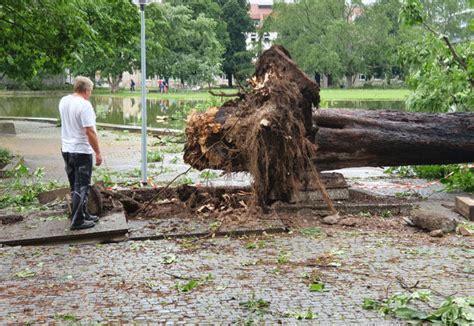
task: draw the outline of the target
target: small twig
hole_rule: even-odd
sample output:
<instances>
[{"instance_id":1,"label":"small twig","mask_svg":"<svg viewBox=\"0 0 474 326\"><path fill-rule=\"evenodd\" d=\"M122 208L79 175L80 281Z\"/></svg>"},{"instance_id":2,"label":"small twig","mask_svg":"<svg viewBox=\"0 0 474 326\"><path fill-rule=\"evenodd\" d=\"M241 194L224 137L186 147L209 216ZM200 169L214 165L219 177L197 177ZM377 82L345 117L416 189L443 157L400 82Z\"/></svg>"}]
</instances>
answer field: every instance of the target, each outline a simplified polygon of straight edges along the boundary
<instances>
[{"instance_id":1,"label":"small twig","mask_svg":"<svg viewBox=\"0 0 474 326\"><path fill-rule=\"evenodd\" d=\"M420 282L419 280L416 281L414 285L410 286L409 287L401 276L397 276L396 278L402 288L411 292L414 292L411 290L418 288L418 286Z\"/></svg>"},{"instance_id":2,"label":"small twig","mask_svg":"<svg viewBox=\"0 0 474 326\"><path fill-rule=\"evenodd\" d=\"M177 279L186 280L190 280L190 277L180 276L169 272L163 271L163 273Z\"/></svg>"}]
</instances>

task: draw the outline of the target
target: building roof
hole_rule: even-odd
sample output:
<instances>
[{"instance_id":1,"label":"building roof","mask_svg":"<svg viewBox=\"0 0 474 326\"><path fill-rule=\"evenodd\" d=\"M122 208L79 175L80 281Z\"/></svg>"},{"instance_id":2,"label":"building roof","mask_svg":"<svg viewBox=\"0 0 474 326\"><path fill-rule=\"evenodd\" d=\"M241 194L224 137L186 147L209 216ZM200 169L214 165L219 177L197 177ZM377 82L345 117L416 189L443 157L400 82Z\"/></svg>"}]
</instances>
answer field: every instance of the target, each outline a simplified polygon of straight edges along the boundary
<instances>
[{"instance_id":1,"label":"building roof","mask_svg":"<svg viewBox=\"0 0 474 326\"><path fill-rule=\"evenodd\" d=\"M263 21L263 19L270 15L272 11L272 6L270 5L255 4L251 4L250 9L249 16L250 14L251 19L256 20Z\"/></svg>"}]
</instances>

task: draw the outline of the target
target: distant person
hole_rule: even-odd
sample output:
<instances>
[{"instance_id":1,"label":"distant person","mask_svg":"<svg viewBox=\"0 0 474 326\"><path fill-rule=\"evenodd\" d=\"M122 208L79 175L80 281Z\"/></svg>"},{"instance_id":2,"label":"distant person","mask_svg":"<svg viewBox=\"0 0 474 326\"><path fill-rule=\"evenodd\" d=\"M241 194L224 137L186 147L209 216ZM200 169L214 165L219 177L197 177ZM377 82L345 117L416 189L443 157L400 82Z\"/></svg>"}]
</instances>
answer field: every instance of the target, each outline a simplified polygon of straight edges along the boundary
<instances>
[{"instance_id":1,"label":"distant person","mask_svg":"<svg viewBox=\"0 0 474 326\"><path fill-rule=\"evenodd\" d=\"M158 84L160 93L164 93L164 81L160 79L159 80Z\"/></svg>"},{"instance_id":2,"label":"distant person","mask_svg":"<svg viewBox=\"0 0 474 326\"><path fill-rule=\"evenodd\" d=\"M164 93L168 93L168 83L167 85L166 81L163 82Z\"/></svg>"},{"instance_id":3,"label":"distant person","mask_svg":"<svg viewBox=\"0 0 474 326\"><path fill-rule=\"evenodd\" d=\"M61 120L61 137L62 145L61 149L70 186L72 203L71 224L70 229L75 230L93 227L98 220L96 216L90 215L87 211L88 194L92 175L93 153L95 152L97 166L101 166L102 160L96 129L96 116L93 108L89 100L93 87L92 81L86 77L78 76L74 84L74 93L66 96L61 99L59 104L59 108Z\"/></svg>"},{"instance_id":4,"label":"distant person","mask_svg":"<svg viewBox=\"0 0 474 326\"><path fill-rule=\"evenodd\" d=\"M131 79L130 86L130 91L135 91L135 83L133 79Z\"/></svg>"}]
</instances>

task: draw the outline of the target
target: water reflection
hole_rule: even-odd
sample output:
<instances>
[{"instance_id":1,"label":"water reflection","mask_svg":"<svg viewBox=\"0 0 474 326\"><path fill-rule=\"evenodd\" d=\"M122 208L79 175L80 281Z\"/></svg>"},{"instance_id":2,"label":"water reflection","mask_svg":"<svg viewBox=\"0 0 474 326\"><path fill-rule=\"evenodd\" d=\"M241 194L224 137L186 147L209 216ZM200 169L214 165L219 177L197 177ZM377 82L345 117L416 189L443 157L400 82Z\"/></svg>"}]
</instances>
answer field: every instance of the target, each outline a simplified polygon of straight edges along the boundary
<instances>
[{"instance_id":1,"label":"water reflection","mask_svg":"<svg viewBox=\"0 0 474 326\"><path fill-rule=\"evenodd\" d=\"M100 97L91 97L91 101L96 111L97 117L97 121L107 123L123 125L141 125L141 103L140 98L126 98L98 96ZM38 117L59 118L58 106L61 95L54 96L39 96L35 97L15 96L7 96L1 97L0 104L0 116ZM190 110L197 105L204 103L204 101L147 99L147 117L148 127L183 129L185 125L185 119ZM404 101L326 101L322 103L322 107L337 108L354 108L369 109L402 110L406 109Z\"/></svg>"}]
</instances>

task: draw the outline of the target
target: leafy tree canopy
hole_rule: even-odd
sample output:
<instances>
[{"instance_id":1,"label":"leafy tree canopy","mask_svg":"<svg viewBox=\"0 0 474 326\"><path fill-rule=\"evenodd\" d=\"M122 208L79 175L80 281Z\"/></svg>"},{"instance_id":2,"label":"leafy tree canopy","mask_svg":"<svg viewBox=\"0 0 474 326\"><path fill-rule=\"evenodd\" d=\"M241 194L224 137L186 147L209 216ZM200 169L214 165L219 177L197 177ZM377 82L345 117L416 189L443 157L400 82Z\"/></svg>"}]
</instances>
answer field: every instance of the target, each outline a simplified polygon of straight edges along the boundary
<instances>
[{"instance_id":1,"label":"leafy tree canopy","mask_svg":"<svg viewBox=\"0 0 474 326\"><path fill-rule=\"evenodd\" d=\"M70 61L71 71L75 74L81 74L90 76L94 78L96 72L100 71L102 77L106 78L111 86L111 91L116 91L122 78L122 72L127 71L132 72L133 68L137 67L139 54L140 52L139 47L140 25L138 11L137 7L127 0L75 0L77 9L81 10L89 27L93 30L89 37L83 37L81 43L77 48L75 52L75 60Z\"/></svg>"},{"instance_id":2,"label":"leafy tree canopy","mask_svg":"<svg viewBox=\"0 0 474 326\"><path fill-rule=\"evenodd\" d=\"M457 6L446 0L446 8L454 11L439 12L432 9L439 1L433 1L429 3L426 9L420 0L404 0L400 18L409 26L413 26L417 32L411 40L405 44L400 52L402 61L409 69L408 85L414 90L408 100L409 107L413 110L420 111L442 112L455 111L468 111L473 110L474 106L473 88L474 84L474 47L472 41L464 39L463 35L472 35L474 29L465 22L459 21L455 24L448 23L452 17L460 17L467 6L467 1L458 1ZM450 34L454 39L449 38Z\"/></svg>"},{"instance_id":3,"label":"leafy tree canopy","mask_svg":"<svg viewBox=\"0 0 474 326\"><path fill-rule=\"evenodd\" d=\"M175 6L166 3L162 5L154 5L147 9L148 18L147 28L151 33L147 35L148 43L146 47L150 49L147 60L148 64L147 72L168 78L172 77L193 83L204 81L210 82L221 73L221 67L223 48L217 38L215 31L217 24L213 19L207 17L202 13L197 15L188 7L179 5Z\"/></svg>"},{"instance_id":4,"label":"leafy tree canopy","mask_svg":"<svg viewBox=\"0 0 474 326\"><path fill-rule=\"evenodd\" d=\"M246 33L254 31L255 29L254 25L248 14L249 4L246 0L217 0L222 9L224 21L227 23L227 30L229 37L229 42L226 46L224 56L223 69L227 76L229 86L232 86L232 76L236 77L239 80L245 79L251 65L251 60L254 55L246 50Z\"/></svg>"},{"instance_id":5,"label":"leafy tree canopy","mask_svg":"<svg viewBox=\"0 0 474 326\"><path fill-rule=\"evenodd\" d=\"M364 73L370 76L375 75L379 77L386 75L390 76L393 71L399 70L396 63L395 49L398 44L399 25L397 20L399 4L397 0L385 0L377 2L370 6L365 6L359 1L350 2L342 0L329 1L319 0L302 0L295 4L277 3L274 11L266 23L266 28L279 32L277 42L287 47L298 63L309 73L322 73L338 78L346 76L350 87L353 77L358 73Z\"/></svg>"},{"instance_id":6,"label":"leafy tree canopy","mask_svg":"<svg viewBox=\"0 0 474 326\"><path fill-rule=\"evenodd\" d=\"M29 80L41 73L56 73L62 71L64 64L72 55L80 43L83 37L89 37L92 31L87 24L83 13L71 5L71 1L63 0L45 0L41 1L29 0L3 0L0 6L0 45L0 72L13 79L22 80Z\"/></svg>"}]
</instances>

